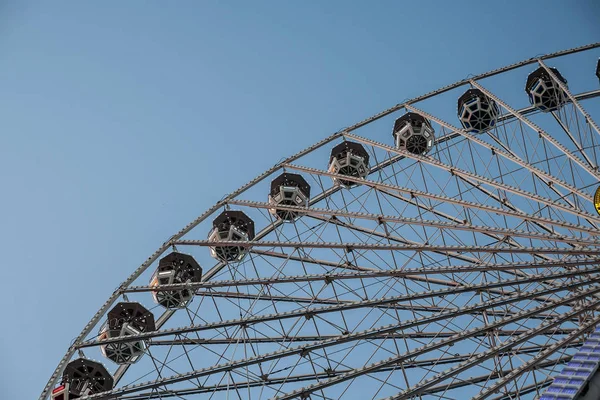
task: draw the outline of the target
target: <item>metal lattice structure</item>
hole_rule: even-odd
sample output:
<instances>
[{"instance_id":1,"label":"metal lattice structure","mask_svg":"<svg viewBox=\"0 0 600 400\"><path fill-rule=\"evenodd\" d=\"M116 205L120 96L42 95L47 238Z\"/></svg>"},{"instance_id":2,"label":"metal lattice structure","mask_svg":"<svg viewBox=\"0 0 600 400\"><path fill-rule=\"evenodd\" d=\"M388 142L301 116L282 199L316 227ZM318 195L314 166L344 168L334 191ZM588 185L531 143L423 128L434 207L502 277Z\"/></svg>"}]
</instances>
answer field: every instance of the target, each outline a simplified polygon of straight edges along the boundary
<instances>
[{"instance_id":1,"label":"metal lattice structure","mask_svg":"<svg viewBox=\"0 0 600 400\"><path fill-rule=\"evenodd\" d=\"M398 105L332 135L281 162L225 198L170 238L119 286L72 344L52 375L40 398L49 399L53 390L64 395L70 382L77 382L76 399L343 399L498 399L535 398L543 393L600 321L600 219L592 201L599 184L600 130L593 116L600 114L599 89L595 74L600 42L586 46L539 57L466 79ZM81 369L79 380L62 373ZM107 349L114 349L112 359L102 358ZM97 371L100 380L84 384Z\"/></svg>"}]
</instances>

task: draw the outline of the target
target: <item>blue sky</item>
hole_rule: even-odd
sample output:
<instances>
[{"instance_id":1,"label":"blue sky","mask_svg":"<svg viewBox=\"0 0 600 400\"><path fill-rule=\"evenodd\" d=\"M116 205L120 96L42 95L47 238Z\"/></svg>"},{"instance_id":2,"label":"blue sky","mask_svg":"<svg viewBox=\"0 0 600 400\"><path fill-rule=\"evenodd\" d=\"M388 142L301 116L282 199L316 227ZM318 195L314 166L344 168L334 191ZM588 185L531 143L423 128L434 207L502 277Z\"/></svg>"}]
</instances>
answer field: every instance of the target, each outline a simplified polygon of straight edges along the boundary
<instances>
[{"instance_id":1,"label":"blue sky","mask_svg":"<svg viewBox=\"0 0 600 400\"><path fill-rule=\"evenodd\" d=\"M221 198L281 159L329 134L399 102L463 78L533 56L600 40L600 3L593 1L478 2L468 1L354 1L228 1L31 2L0 0L0 211L0 236L5 303L0 309L0 392L8 398L35 398L74 337L116 287L168 237Z\"/></svg>"}]
</instances>

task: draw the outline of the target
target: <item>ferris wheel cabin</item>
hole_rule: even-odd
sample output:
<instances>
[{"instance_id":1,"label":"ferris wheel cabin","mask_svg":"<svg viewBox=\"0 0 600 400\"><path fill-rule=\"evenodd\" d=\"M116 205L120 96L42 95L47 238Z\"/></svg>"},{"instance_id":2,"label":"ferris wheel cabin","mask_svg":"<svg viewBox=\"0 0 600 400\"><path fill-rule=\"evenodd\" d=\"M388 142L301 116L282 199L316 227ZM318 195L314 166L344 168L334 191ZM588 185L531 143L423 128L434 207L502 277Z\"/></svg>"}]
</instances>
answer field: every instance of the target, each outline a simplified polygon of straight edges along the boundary
<instances>
[{"instance_id":1,"label":"ferris wheel cabin","mask_svg":"<svg viewBox=\"0 0 600 400\"><path fill-rule=\"evenodd\" d=\"M525 90L528 95L531 105L544 112L549 112L557 110L566 102L567 96L557 83L543 67L540 67L528 75ZM551 67L550 69L561 82L566 85L567 81L556 68Z\"/></svg>"},{"instance_id":2,"label":"ferris wheel cabin","mask_svg":"<svg viewBox=\"0 0 600 400\"><path fill-rule=\"evenodd\" d=\"M329 172L356 178L364 178L368 175L370 170L369 163L369 154L361 144L356 142L344 141L333 148L330 155ZM334 182L347 188L355 187L359 183L349 180L334 178Z\"/></svg>"},{"instance_id":3,"label":"ferris wheel cabin","mask_svg":"<svg viewBox=\"0 0 600 400\"><path fill-rule=\"evenodd\" d=\"M119 302L112 310L108 312L107 320L100 330L99 336L99 340L111 338L128 336L156 330L154 315L140 304L136 302ZM131 342L112 343L101 345L101 351L105 357L118 364L131 364L136 362L144 353L146 349L146 343L142 340Z\"/></svg>"},{"instance_id":4,"label":"ferris wheel cabin","mask_svg":"<svg viewBox=\"0 0 600 400\"><path fill-rule=\"evenodd\" d=\"M111 375L102 364L85 358L79 358L68 363L63 373L61 384L52 391L51 396L51 400L71 400L80 398L82 396L91 395L113 389L114 381Z\"/></svg>"},{"instance_id":5,"label":"ferris wheel cabin","mask_svg":"<svg viewBox=\"0 0 600 400\"><path fill-rule=\"evenodd\" d=\"M425 155L433 147L434 137L434 130L428 120L420 114L410 112L405 114L396 120L394 125L393 134L397 148L404 150L416 155Z\"/></svg>"},{"instance_id":6,"label":"ferris wheel cabin","mask_svg":"<svg viewBox=\"0 0 600 400\"><path fill-rule=\"evenodd\" d=\"M301 175L289 173L283 173L272 181L269 197L269 203L278 206L280 205L287 206L308 207L310 196L310 186ZM278 209L275 207L268 210L279 219L290 222L299 217L299 212Z\"/></svg>"},{"instance_id":7,"label":"ferris wheel cabin","mask_svg":"<svg viewBox=\"0 0 600 400\"><path fill-rule=\"evenodd\" d=\"M160 260L157 268L150 281L150 286L157 287L168 284L180 284L188 282L200 282L202 275L202 269L192 256L185 254L176 252L172 252ZM194 291L191 289L181 289L177 290L156 290L152 292L153 297L155 302L166 308L171 309L183 308L187 306L194 296Z\"/></svg>"},{"instance_id":8,"label":"ferris wheel cabin","mask_svg":"<svg viewBox=\"0 0 600 400\"><path fill-rule=\"evenodd\" d=\"M466 91L458 100L458 117L464 129L469 132L476 133L481 133L486 131L495 126L499 113L499 109L495 101L489 98L480 90L475 87Z\"/></svg>"},{"instance_id":9,"label":"ferris wheel cabin","mask_svg":"<svg viewBox=\"0 0 600 400\"><path fill-rule=\"evenodd\" d=\"M251 240L255 237L254 224L253 220L244 213L240 211L235 211L227 210L217 216L213 222L213 228L210 233L208 239L215 242L224 241L247 241ZM245 257L247 250L241 246L212 246L210 249L212 257L223 262L239 262Z\"/></svg>"}]
</instances>

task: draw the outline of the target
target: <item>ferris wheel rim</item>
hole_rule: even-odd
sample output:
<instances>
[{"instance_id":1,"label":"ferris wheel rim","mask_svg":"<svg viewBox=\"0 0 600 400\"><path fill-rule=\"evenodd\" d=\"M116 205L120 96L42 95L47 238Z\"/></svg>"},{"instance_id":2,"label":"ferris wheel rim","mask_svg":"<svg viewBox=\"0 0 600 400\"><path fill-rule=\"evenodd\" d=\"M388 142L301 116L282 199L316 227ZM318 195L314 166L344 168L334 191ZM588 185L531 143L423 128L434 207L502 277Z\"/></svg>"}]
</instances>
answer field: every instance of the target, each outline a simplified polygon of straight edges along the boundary
<instances>
[{"instance_id":1,"label":"ferris wheel rim","mask_svg":"<svg viewBox=\"0 0 600 400\"><path fill-rule=\"evenodd\" d=\"M94 315L75 339L55 369L40 396L40 400L46 399L57 382L61 373L69 359L73 357L82 341L92 330L97 325L101 318L121 295L125 293L130 284L167 250L176 244L180 244L179 239L215 212L231 203L237 196L286 166L291 166L293 161L339 138L346 138L359 139L351 132L370 123L402 109L411 110L417 110L413 105L419 102L465 85L474 85L480 87L477 81L528 65L538 63L545 66L543 61L593 49L600 47L600 42L590 44L531 58L471 77L463 79L451 84L398 104L346 128L339 130L314 144L276 164L233 192L226 196L189 223L165 242L139 267L125 280L118 287ZM577 100L600 96L600 90L596 90L572 95ZM212 279L218 271L216 265L204 274L203 281ZM163 315L157 319L157 326L163 324L174 311L167 309ZM118 373L123 367L119 367L115 376L115 384L124 372ZM449 140L442 137L435 140Z\"/></svg>"}]
</instances>

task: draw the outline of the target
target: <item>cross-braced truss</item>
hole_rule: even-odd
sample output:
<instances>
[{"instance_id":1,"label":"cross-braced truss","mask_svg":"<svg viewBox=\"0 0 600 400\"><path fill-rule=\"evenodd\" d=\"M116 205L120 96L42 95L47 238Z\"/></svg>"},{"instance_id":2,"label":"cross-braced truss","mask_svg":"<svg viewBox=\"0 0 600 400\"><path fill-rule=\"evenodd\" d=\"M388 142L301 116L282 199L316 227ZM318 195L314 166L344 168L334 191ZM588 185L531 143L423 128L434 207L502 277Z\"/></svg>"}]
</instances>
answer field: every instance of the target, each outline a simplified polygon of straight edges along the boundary
<instances>
[{"instance_id":1,"label":"cross-braced truss","mask_svg":"<svg viewBox=\"0 0 600 400\"><path fill-rule=\"evenodd\" d=\"M599 183L600 131L594 117L600 114L599 89L593 73L600 43L524 61L461 81L396 106L337 133L279 163L214 206L169 239L114 292L73 343L51 377L40 398L47 399L69 363L78 356L103 362L114 381L111 390L85 392L79 399L415 399L495 399L536 398L600 321L600 217L594 208L594 195ZM456 118L456 99L469 87L497 106L496 123L483 133L459 125ZM542 110L531 105L519 85L535 67L554 91L559 108ZM425 125L412 125L411 136L435 131L433 146L409 138L405 147L393 121L405 112L426 120ZM145 320L108 317L117 302L140 303L154 318ZM107 347L117 352L133 347L139 358L118 364L104 357ZM283 172L281 196L291 192L298 200L276 203L271 181ZM194 257L182 259L188 270L160 261L172 251ZM333 164L333 148L345 149ZM230 217L213 222L225 210ZM559 63L560 75L549 64ZM336 147L347 141L357 145Z\"/></svg>"}]
</instances>

